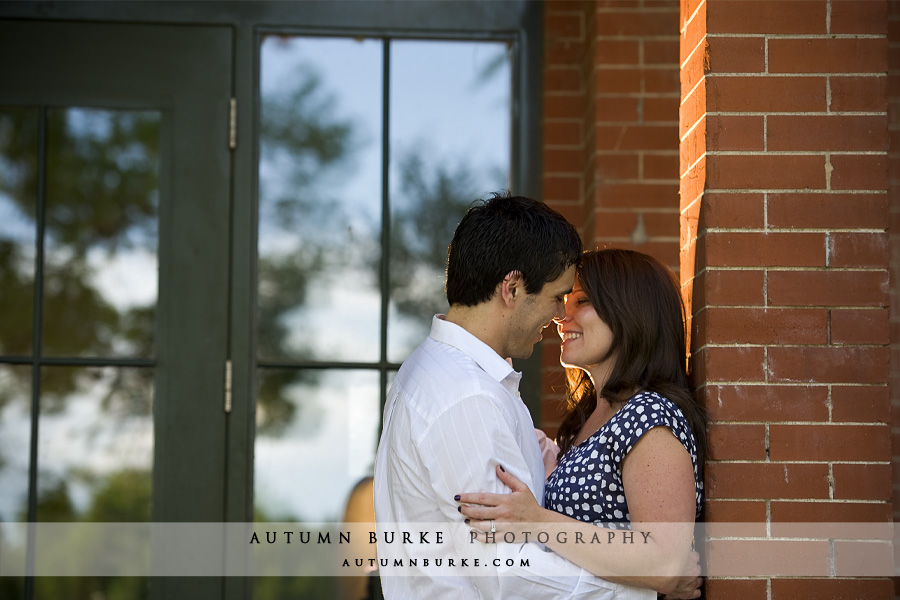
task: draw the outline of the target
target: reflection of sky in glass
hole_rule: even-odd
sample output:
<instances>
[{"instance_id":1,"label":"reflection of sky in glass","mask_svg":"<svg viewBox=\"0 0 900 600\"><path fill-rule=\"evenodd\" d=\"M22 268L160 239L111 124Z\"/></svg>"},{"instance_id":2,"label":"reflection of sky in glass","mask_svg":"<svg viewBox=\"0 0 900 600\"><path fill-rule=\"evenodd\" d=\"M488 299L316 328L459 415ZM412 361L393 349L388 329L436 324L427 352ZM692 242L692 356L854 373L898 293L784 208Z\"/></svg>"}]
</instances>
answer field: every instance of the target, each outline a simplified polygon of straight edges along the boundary
<instances>
[{"instance_id":1,"label":"reflection of sky in glass","mask_svg":"<svg viewBox=\"0 0 900 600\"><path fill-rule=\"evenodd\" d=\"M70 497L77 511L82 512L87 509L94 495L110 476L124 470L140 470L150 475L153 459L153 424L151 411L152 391L148 373L140 373L135 369L100 368L71 369L81 388L55 402L42 398L38 451L39 479L39 496L61 481L65 482Z\"/></svg>"},{"instance_id":2,"label":"reflection of sky in glass","mask_svg":"<svg viewBox=\"0 0 900 600\"><path fill-rule=\"evenodd\" d=\"M30 386L22 383L30 380L31 368L11 365L0 365L0 521L16 521L24 512L28 489L28 473L30 430L29 426L31 409Z\"/></svg>"},{"instance_id":3,"label":"reflection of sky in glass","mask_svg":"<svg viewBox=\"0 0 900 600\"><path fill-rule=\"evenodd\" d=\"M302 519L306 521L324 521L340 519L347 496L358 480L371 473L380 425L379 376L377 371L322 371L316 384L296 384L286 390L287 399L296 406L298 418L279 436L257 435L255 446L254 492L255 504L271 518ZM265 377L267 371L262 371L259 377Z\"/></svg>"},{"instance_id":4,"label":"reflection of sky in glass","mask_svg":"<svg viewBox=\"0 0 900 600\"><path fill-rule=\"evenodd\" d=\"M296 276L306 281L307 293L279 299L277 284L260 287L260 306L294 304L277 317L289 332L284 341L264 340L264 347L279 346L279 356L314 358L319 360L376 361L379 353L380 309L377 274L381 212L380 171L382 43L371 40L359 41L343 38L266 38L261 51L263 133L261 138L259 260L276 263L292 256L299 258ZM346 127L343 151L323 159L328 142L310 132L336 125ZM305 87L309 94L298 98L296 94Z\"/></svg>"}]
</instances>

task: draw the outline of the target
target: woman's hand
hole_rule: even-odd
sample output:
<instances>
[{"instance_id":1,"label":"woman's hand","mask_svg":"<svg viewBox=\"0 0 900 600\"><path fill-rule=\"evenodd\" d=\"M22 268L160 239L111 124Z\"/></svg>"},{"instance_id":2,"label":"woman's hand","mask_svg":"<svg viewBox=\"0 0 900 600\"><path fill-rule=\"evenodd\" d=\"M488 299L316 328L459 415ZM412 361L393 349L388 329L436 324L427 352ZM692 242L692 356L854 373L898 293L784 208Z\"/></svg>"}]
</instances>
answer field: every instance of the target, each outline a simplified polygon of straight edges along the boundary
<instances>
[{"instance_id":1,"label":"woman's hand","mask_svg":"<svg viewBox=\"0 0 900 600\"><path fill-rule=\"evenodd\" d=\"M519 533L533 528L527 525L542 522L544 509L537 503L529 487L498 465L496 471L499 478L512 492L505 494L479 493L466 493L456 496L455 500L460 502L459 511L467 518L466 523L478 530L485 532L510 532Z\"/></svg>"}]
</instances>

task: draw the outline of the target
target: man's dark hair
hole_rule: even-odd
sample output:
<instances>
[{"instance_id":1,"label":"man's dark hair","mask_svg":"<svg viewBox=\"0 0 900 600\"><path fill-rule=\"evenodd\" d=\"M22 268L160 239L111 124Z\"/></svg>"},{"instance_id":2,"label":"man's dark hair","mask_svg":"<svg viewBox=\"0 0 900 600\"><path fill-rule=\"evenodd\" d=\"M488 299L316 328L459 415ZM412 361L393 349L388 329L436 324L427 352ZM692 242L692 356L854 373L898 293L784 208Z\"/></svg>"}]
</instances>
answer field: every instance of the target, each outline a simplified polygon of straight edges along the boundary
<instances>
[{"instance_id":1,"label":"man's dark hair","mask_svg":"<svg viewBox=\"0 0 900 600\"><path fill-rule=\"evenodd\" d=\"M576 264L582 252L582 242L576 230L564 217L541 202L525 197L494 194L489 200L479 202L471 207L458 225L448 251L446 287L447 298L450 305L474 306L490 299L506 275L514 270L522 274L526 294L532 294L541 290L545 283L555 280L569 267Z\"/></svg>"}]
</instances>

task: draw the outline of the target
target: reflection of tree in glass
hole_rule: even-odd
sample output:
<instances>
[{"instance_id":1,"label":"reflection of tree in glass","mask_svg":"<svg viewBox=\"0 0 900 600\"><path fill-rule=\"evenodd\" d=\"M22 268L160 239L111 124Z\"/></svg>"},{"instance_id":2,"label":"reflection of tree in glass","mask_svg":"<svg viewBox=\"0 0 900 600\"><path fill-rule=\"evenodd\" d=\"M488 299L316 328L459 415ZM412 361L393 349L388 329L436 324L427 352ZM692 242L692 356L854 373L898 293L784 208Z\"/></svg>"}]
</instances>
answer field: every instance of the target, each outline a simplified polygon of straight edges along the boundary
<instances>
[{"instance_id":1,"label":"reflection of tree in glass","mask_svg":"<svg viewBox=\"0 0 900 600\"><path fill-rule=\"evenodd\" d=\"M433 313L446 309L446 298L443 286L448 246L456 227L470 205L488 191L499 189L506 177L502 170L496 167L482 170L477 169L462 156L454 162L446 158L434 157L427 161L421 157L428 155L420 148L413 148L399 158L399 194L392 207L391 242L391 299L399 312L427 329Z\"/></svg>"},{"instance_id":2,"label":"reflection of tree in glass","mask_svg":"<svg viewBox=\"0 0 900 600\"><path fill-rule=\"evenodd\" d=\"M298 65L294 70L296 80L283 83L278 92L267 93L263 98L261 114L260 211L260 236L258 304L258 356L264 360L308 355L303 340L292 332L290 317L303 307L316 278L342 260L347 248L330 234L348 218L328 188L331 178L343 172L352 156L352 149L359 144L350 120L335 114L336 100L323 87L321 78L308 66ZM316 411L307 406L299 407L287 397L288 387L303 382L310 382L316 375L310 370L277 370L261 375L258 397L257 433L264 435L280 435L296 418L297 408L305 409L304 421L314 429Z\"/></svg>"},{"instance_id":3,"label":"reflection of tree in glass","mask_svg":"<svg viewBox=\"0 0 900 600\"><path fill-rule=\"evenodd\" d=\"M118 311L95 285L96 267L89 262L89 254L99 252L108 257L120 249L146 249L155 253L159 147L159 115L152 113L71 110L49 110L45 238L47 246L43 306L44 323L42 343L57 355L80 356L110 356L123 347L135 356L152 356L153 306L138 306ZM17 215L34 230L37 204L37 147L36 110L0 110L0 155L4 173L14 173L2 184L0 202L10 202ZM31 352L34 248L0 239L0 277L4 288L0 304L4 315L0 345L0 353L27 353ZM42 382L47 392L63 394L76 390L76 381L63 377L49 377Z\"/></svg>"}]
</instances>

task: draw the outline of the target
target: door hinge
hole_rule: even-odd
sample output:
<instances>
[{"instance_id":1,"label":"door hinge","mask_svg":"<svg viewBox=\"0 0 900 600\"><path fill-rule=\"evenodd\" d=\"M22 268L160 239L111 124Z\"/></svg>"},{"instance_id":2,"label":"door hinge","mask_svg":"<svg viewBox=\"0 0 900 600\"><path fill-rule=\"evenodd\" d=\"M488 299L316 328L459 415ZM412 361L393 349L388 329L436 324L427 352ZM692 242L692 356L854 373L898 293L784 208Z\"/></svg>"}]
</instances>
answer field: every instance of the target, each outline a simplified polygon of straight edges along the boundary
<instances>
[{"instance_id":1,"label":"door hinge","mask_svg":"<svg viewBox=\"0 0 900 600\"><path fill-rule=\"evenodd\" d=\"M225 364L225 402L224 409L226 413L230 413L232 406L232 360L227 360Z\"/></svg>"},{"instance_id":2,"label":"door hinge","mask_svg":"<svg viewBox=\"0 0 900 600\"><path fill-rule=\"evenodd\" d=\"M236 147L236 138L237 134L236 130L237 110L237 101L235 97L230 100L229 121L229 149L234 150Z\"/></svg>"}]
</instances>

